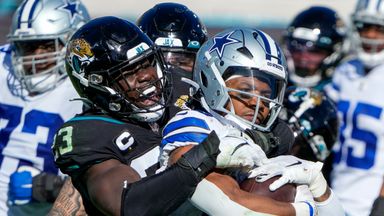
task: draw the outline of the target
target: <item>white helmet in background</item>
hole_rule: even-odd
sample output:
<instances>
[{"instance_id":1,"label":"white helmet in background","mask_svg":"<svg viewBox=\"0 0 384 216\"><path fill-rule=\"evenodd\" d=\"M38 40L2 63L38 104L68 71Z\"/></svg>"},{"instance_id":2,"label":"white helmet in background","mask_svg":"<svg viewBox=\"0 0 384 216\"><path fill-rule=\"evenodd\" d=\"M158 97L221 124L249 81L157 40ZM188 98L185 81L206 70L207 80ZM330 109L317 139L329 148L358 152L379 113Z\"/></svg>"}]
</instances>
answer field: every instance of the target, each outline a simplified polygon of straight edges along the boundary
<instances>
[{"instance_id":1,"label":"white helmet in background","mask_svg":"<svg viewBox=\"0 0 384 216\"><path fill-rule=\"evenodd\" d=\"M248 128L259 129L266 132L275 120L281 108L285 89L287 82L287 67L285 58L280 48L274 40L267 34L257 29L239 28L224 31L216 35L205 42L198 52L194 70L194 81L199 84L203 97L201 102L205 109L221 114L225 114L231 116L240 125L244 125ZM242 89L234 89L227 86L225 82L237 77L252 77L265 83L270 87L270 92L267 97L261 93L251 93ZM254 109L252 118L246 119L236 115L231 97L229 92L233 92L242 96L256 98L256 105L251 109ZM267 104L269 111L269 115L261 122L257 122L260 103ZM255 83L249 89L256 89Z\"/></svg>"},{"instance_id":2,"label":"white helmet in background","mask_svg":"<svg viewBox=\"0 0 384 216\"><path fill-rule=\"evenodd\" d=\"M367 68L372 68L384 62L384 39L376 39L368 38L360 36L359 32L368 25L377 25L384 29L384 3L380 0L359 0L357 4L356 8L352 16L353 26L352 41L357 50L357 55L360 60L364 63ZM364 49L364 47L371 47L368 49Z\"/></svg>"},{"instance_id":3,"label":"white helmet in background","mask_svg":"<svg viewBox=\"0 0 384 216\"><path fill-rule=\"evenodd\" d=\"M81 27L85 23L91 19L88 12L82 3L77 0L25 0L20 5L14 14L8 38L12 47L12 63L15 76L20 82L21 86L11 86L14 92L18 92L22 89L26 89L29 93L38 94L45 92L55 87L66 75L64 66L65 44L74 31ZM40 46L44 48L50 47L44 53L38 53L32 52ZM46 44L50 46L45 47L40 44ZM53 64L49 66L42 67L46 64Z\"/></svg>"}]
</instances>

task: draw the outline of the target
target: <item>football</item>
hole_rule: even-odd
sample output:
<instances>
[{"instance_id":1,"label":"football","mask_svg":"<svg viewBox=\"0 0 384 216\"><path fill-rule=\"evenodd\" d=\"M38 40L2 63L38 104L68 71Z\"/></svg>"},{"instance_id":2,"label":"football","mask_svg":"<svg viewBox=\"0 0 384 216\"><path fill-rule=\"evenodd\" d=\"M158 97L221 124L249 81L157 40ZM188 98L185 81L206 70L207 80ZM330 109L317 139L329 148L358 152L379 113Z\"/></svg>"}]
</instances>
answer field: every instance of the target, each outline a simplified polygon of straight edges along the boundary
<instances>
[{"instance_id":1,"label":"football","mask_svg":"<svg viewBox=\"0 0 384 216\"><path fill-rule=\"evenodd\" d=\"M273 192L269 190L269 185L279 178L281 176L276 176L274 177L269 179L264 182L256 182L255 178L247 179L240 184L241 189L252 193L255 194L261 195L272 198L275 200L285 202L294 202L296 194L296 185L294 184L286 184L274 191Z\"/></svg>"}]
</instances>

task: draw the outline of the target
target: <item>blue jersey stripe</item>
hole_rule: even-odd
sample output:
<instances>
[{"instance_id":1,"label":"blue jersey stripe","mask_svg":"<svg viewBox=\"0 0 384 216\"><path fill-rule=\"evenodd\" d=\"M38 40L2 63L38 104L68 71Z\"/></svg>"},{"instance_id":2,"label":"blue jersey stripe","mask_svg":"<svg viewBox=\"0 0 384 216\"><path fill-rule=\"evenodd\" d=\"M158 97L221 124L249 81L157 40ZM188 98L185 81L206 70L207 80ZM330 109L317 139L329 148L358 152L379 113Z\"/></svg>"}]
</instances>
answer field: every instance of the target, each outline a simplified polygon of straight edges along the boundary
<instances>
[{"instance_id":1,"label":"blue jersey stripe","mask_svg":"<svg viewBox=\"0 0 384 216\"><path fill-rule=\"evenodd\" d=\"M32 6L28 17L28 28L30 28L32 23L33 22L29 22L29 20L32 20L34 12L36 8L36 6L39 1L40 0L35 0L35 1Z\"/></svg>"},{"instance_id":2,"label":"blue jersey stripe","mask_svg":"<svg viewBox=\"0 0 384 216\"><path fill-rule=\"evenodd\" d=\"M172 136L166 138L162 140L160 147L163 148L166 144L170 143L179 142L192 142L201 143L206 137L207 139L208 134L206 133L186 132L188 133L182 133L176 134Z\"/></svg>"},{"instance_id":3,"label":"blue jersey stripe","mask_svg":"<svg viewBox=\"0 0 384 216\"><path fill-rule=\"evenodd\" d=\"M190 126L202 128L208 130L209 130L209 127L207 123L202 119L201 119L194 117L188 117L171 123L166 126L163 131L163 136L165 136L169 133L178 129L185 127L190 127Z\"/></svg>"},{"instance_id":4,"label":"blue jersey stripe","mask_svg":"<svg viewBox=\"0 0 384 216\"><path fill-rule=\"evenodd\" d=\"M25 1L20 8L20 10L18 16L17 28L19 29L21 24L21 17L23 13L24 9L25 6L28 1Z\"/></svg>"},{"instance_id":5,"label":"blue jersey stripe","mask_svg":"<svg viewBox=\"0 0 384 216\"><path fill-rule=\"evenodd\" d=\"M68 123L70 121L75 121L92 120L98 120L107 122L112 123L120 124L124 124L126 123L117 120L104 117L90 116L81 116L79 117L75 117L69 120L68 119Z\"/></svg>"}]
</instances>

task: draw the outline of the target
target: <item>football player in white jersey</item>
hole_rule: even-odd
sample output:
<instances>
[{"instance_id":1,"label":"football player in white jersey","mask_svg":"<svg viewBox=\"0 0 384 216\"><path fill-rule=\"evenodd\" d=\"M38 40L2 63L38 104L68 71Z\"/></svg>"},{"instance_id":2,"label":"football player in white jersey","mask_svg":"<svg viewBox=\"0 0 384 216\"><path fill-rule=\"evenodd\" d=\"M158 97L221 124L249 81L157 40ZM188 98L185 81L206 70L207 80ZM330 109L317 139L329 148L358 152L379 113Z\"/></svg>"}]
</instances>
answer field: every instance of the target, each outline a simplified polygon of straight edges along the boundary
<instances>
[{"instance_id":1,"label":"football player in white jersey","mask_svg":"<svg viewBox=\"0 0 384 216\"><path fill-rule=\"evenodd\" d=\"M325 89L327 93L336 103L341 119L339 142L333 147L334 158L333 169L331 177L332 187L339 196L348 215L364 216L370 214L374 201L378 196L383 182L384 166L384 96L383 92L384 72L384 3L380 0L359 0L352 15L353 27L351 37L355 53L352 57L337 68L331 83ZM377 201L374 207L383 209L384 202L382 198Z\"/></svg>"},{"instance_id":2,"label":"football player in white jersey","mask_svg":"<svg viewBox=\"0 0 384 216\"><path fill-rule=\"evenodd\" d=\"M279 187L288 181L307 185L318 203L314 205L306 202L288 204L280 202L279 207L273 207L269 204L254 200L256 196L241 190L231 177L217 173L211 173L199 184L191 199L192 203L202 210L210 215L259 215L260 212L278 215L286 214L309 215L317 214L317 208L320 215L342 215L342 208L332 194L321 172L321 164L300 160L293 156L279 157L267 159L265 153L269 151L268 146L258 146L259 142L256 131L269 131L274 125L277 116L281 108L287 79L285 59L280 49L270 36L256 29L239 28L223 31L207 41L198 52L193 76L196 83L190 82L195 88L194 100L189 104L193 110L185 110L180 112L168 122L163 131L162 150L160 160L163 169L174 163L189 149L198 144L212 131L216 131L221 141L222 146L221 151L232 151L240 142L245 149L241 153L244 158L252 158L254 162L244 160L242 165L253 165L261 167L252 171L251 177L261 175L259 179L266 179L278 174L283 174L284 180L280 180ZM240 181L248 176L247 170L239 175L237 168L235 178ZM305 175L303 167L297 166L299 164L305 165Z\"/></svg>"},{"instance_id":3,"label":"football player in white jersey","mask_svg":"<svg viewBox=\"0 0 384 216\"><path fill-rule=\"evenodd\" d=\"M55 0L25 0L20 5L13 16L10 33L8 37L10 43L0 47L0 153L0 215L7 215L7 211L14 215L22 215L23 209L34 206L41 211L34 211L34 215L45 215L55 198L62 183L62 176L55 166L51 147L55 131L67 120L82 111L82 102L69 102L78 96L66 74L64 67L65 44L68 38L76 29L89 20L89 15L83 4L79 1Z\"/></svg>"}]
</instances>

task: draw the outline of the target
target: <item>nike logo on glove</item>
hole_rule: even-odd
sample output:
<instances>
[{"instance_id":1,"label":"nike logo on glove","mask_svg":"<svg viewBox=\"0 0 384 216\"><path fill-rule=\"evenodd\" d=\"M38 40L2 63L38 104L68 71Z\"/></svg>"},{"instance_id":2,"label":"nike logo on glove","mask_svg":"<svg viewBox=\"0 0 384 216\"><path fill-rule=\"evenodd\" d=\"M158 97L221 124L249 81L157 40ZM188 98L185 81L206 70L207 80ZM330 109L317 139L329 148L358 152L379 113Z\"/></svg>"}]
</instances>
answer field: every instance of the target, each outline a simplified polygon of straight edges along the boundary
<instances>
[{"instance_id":1,"label":"nike logo on glove","mask_svg":"<svg viewBox=\"0 0 384 216\"><path fill-rule=\"evenodd\" d=\"M287 167L289 167L302 164L302 162L300 161L298 161L296 162L286 166Z\"/></svg>"}]
</instances>

